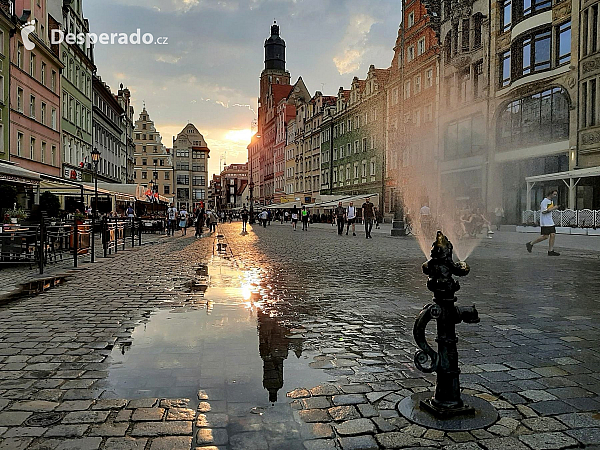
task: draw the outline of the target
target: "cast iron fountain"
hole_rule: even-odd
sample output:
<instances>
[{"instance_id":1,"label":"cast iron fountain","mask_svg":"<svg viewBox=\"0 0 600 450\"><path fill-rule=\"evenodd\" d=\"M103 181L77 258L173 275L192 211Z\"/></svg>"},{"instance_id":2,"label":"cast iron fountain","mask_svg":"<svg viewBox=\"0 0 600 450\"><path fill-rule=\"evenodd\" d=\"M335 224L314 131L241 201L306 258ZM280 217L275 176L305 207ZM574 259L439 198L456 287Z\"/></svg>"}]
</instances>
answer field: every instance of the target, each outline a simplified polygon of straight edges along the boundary
<instances>
[{"instance_id":1,"label":"cast iron fountain","mask_svg":"<svg viewBox=\"0 0 600 450\"><path fill-rule=\"evenodd\" d=\"M426 305L419 314L414 324L413 335L420 350L415 355L415 364L418 369L426 373L437 372L435 392L420 392L404 399L398 406L400 413L413 422L431 428L449 431L461 431L482 428L492 424L497 420L498 414L492 405L479 397L461 394L459 375L457 344L455 325L461 322L477 324L480 320L475 306L456 306L455 294L460 288L459 282L452 276L465 276L471 271L466 262L454 262L452 258L453 246L442 232L438 231L431 250L431 259L422 265L423 272L428 275L427 288L434 293L433 303ZM433 318L437 323L437 353L427 342L425 334L427 325Z\"/></svg>"}]
</instances>

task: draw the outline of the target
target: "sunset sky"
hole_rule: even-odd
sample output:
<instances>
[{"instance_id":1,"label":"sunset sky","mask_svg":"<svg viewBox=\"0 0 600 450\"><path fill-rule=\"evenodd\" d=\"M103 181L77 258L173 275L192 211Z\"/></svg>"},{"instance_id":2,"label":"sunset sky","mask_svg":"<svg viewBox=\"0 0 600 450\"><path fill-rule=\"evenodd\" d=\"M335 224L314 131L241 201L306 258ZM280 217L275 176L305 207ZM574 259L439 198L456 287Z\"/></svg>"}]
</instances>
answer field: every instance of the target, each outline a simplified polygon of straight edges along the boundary
<instances>
[{"instance_id":1,"label":"sunset sky","mask_svg":"<svg viewBox=\"0 0 600 450\"><path fill-rule=\"evenodd\" d=\"M320 90L326 95L336 95L340 86L349 87L353 76L365 77L370 64L385 68L389 67L401 17L400 0L237 0L229 1L207 0L84 0L84 12L93 33L133 33L139 28L142 33L152 33L155 38L167 37L168 45L95 45L95 60L99 75L116 91L120 82L131 89L137 118L144 102L166 146L172 147L172 139L189 121L195 124L208 142L211 152L209 175L219 171L220 157L226 152L226 163L246 162L247 158L246 148L251 134L251 123L256 117L259 75L263 67L264 41L268 36L273 19L277 19L287 46L286 53L287 67L294 83L301 75L311 93Z\"/></svg>"}]
</instances>

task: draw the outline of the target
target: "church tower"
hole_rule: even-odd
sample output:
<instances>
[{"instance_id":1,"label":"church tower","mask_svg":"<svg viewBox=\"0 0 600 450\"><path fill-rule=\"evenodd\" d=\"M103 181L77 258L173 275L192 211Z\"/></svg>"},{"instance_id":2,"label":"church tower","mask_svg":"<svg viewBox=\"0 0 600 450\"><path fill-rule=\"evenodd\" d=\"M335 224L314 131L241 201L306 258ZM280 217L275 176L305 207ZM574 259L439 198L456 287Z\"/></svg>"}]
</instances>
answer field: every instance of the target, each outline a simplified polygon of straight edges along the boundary
<instances>
[{"instance_id":1,"label":"church tower","mask_svg":"<svg viewBox=\"0 0 600 450\"><path fill-rule=\"evenodd\" d=\"M280 36L280 29L275 21L271 27L271 34L269 38L265 40L264 48L265 52L264 69L261 74L260 84L259 111L267 106L266 101L269 94L271 85L277 84L286 85L290 85L290 74L285 68L285 42ZM259 130L261 130L261 115L259 112Z\"/></svg>"}]
</instances>

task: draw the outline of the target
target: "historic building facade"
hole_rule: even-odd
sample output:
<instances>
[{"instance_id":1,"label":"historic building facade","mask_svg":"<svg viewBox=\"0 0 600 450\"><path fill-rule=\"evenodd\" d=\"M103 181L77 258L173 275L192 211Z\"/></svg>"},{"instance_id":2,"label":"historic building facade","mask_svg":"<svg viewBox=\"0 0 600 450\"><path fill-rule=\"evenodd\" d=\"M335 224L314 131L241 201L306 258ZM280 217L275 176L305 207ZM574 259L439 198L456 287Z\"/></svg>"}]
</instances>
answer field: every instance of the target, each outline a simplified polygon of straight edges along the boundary
<instances>
[{"instance_id":1,"label":"historic building facade","mask_svg":"<svg viewBox=\"0 0 600 450\"><path fill-rule=\"evenodd\" d=\"M10 54L10 50L11 34L15 28L12 18L11 6L8 1L0 2L0 101L0 160L5 160L9 159L10 129L9 107L10 83L10 71L11 67Z\"/></svg>"},{"instance_id":2,"label":"historic building facade","mask_svg":"<svg viewBox=\"0 0 600 450\"><path fill-rule=\"evenodd\" d=\"M61 71L63 67L56 47L49 46L46 6L45 2L32 3L32 8L28 20L36 19L36 30L29 35L29 40L36 45L32 50L26 50L21 33L17 32L11 36L7 35L3 38L10 40L10 159L27 169L54 176L60 176L62 161L60 149L60 133L61 129L60 114ZM15 9L16 16L25 18L23 14L24 6L21 2Z\"/></svg>"},{"instance_id":3,"label":"historic building facade","mask_svg":"<svg viewBox=\"0 0 600 450\"><path fill-rule=\"evenodd\" d=\"M172 197L174 193L173 157L169 150L163 145L161 136L150 117L146 108L144 107L135 123L133 140L135 144L133 177L135 183L141 184L150 189L153 193L157 193L166 197Z\"/></svg>"},{"instance_id":4,"label":"historic building facade","mask_svg":"<svg viewBox=\"0 0 600 450\"><path fill-rule=\"evenodd\" d=\"M583 101L596 97L594 84L578 83L578 39L572 39L571 1L538 0L533 2L516 0L511 2L497 2L491 13L491 35L490 114L488 118L488 167L487 202L489 210L502 205L509 223L520 223L523 210L537 207L550 187L559 189L559 204L575 209L576 186L567 186L552 175L578 168L578 106L578 87ZM593 123L585 118L585 108L580 111L580 125ZM543 176L536 185L526 182L527 178Z\"/></svg>"},{"instance_id":5,"label":"historic building facade","mask_svg":"<svg viewBox=\"0 0 600 450\"><path fill-rule=\"evenodd\" d=\"M93 113L92 117L93 145L100 153L100 160L98 166L98 177L108 182L124 183L124 175L122 164L122 159L124 152L122 145L122 118L123 110L110 88L100 77L93 75ZM91 160L86 160L85 169L92 168Z\"/></svg>"},{"instance_id":6,"label":"historic building facade","mask_svg":"<svg viewBox=\"0 0 600 450\"><path fill-rule=\"evenodd\" d=\"M136 145L134 141L134 109L131 102L131 94L130 90L121 84L117 96L117 100L124 112L121 122L121 128L122 132L121 137L122 159L122 167L121 171L122 175L122 182L130 184L134 183L134 156L136 149Z\"/></svg>"},{"instance_id":7,"label":"historic building facade","mask_svg":"<svg viewBox=\"0 0 600 450\"><path fill-rule=\"evenodd\" d=\"M379 194L379 208L383 208L384 196L384 181L385 153L384 148L386 131L384 127L386 110L386 84L389 78L389 69L377 69L371 65L365 80L354 78L350 90L339 89L336 106L336 112L333 118L333 153L330 164L332 173L332 194L358 195L363 194Z\"/></svg>"},{"instance_id":8,"label":"historic building facade","mask_svg":"<svg viewBox=\"0 0 600 450\"><path fill-rule=\"evenodd\" d=\"M439 94L439 45L425 7L421 1L411 0L404 3L404 11L397 38L386 91L386 158L385 174L386 186L384 210L386 213L397 212L400 200L408 210L419 208L427 202L430 206L436 198L427 191L433 187L432 192L437 192L438 188L436 176L431 184L430 173L438 173L438 129L437 125Z\"/></svg>"},{"instance_id":9,"label":"historic building facade","mask_svg":"<svg viewBox=\"0 0 600 450\"><path fill-rule=\"evenodd\" d=\"M177 136L173 138L173 158L175 177L174 182L176 206L179 208L184 207L191 211L207 199L208 175L208 161L210 151L203 136L193 124L189 123L183 129Z\"/></svg>"},{"instance_id":10,"label":"historic building facade","mask_svg":"<svg viewBox=\"0 0 600 450\"><path fill-rule=\"evenodd\" d=\"M91 162L92 140L92 112L93 84L92 75L95 71L93 52L93 45L87 46L83 44L68 44L65 40L60 46L60 55L64 68L61 73L61 95L62 109L61 122L63 165L63 175L66 176L79 168L83 162L85 168ZM89 21L83 17L82 0L76 0L68 2L63 2L62 29L65 33L89 33ZM117 179L110 174L111 180ZM57 1L51 0L48 3Z\"/></svg>"}]
</instances>

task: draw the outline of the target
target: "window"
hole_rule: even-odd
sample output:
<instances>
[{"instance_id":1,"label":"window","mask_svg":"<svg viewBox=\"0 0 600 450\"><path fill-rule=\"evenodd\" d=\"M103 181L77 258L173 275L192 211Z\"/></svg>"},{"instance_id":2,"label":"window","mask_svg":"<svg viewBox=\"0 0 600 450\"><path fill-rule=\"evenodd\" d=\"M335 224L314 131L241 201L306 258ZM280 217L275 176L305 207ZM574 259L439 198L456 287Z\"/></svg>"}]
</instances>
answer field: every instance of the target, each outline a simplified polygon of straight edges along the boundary
<instances>
[{"instance_id":1,"label":"window","mask_svg":"<svg viewBox=\"0 0 600 450\"><path fill-rule=\"evenodd\" d=\"M473 26L474 30L473 41L473 48L476 49L480 48L482 45L482 35L483 21L483 17L481 13L478 13L473 16Z\"/></svg>"},{"instance_id":2,"label":"window","mask_svg":"<svg viewBox=\"0 0 600 450\"><path fill-rule=\"evenodd\" d=\"M433 120L433 110L431 102L430 104L426 105L424 111L424 118L425 122L432 122Z\"/></svg>"},{"instance_id":3,"label":"window","mask_svg":"<svg viewBox=\"0 0 600 450\"><path fill-rule=\"evenodd\" d=\"M347 146L346 152L345 156L350 156L352 151L351 148L351 143L348 143Z\"/></svg>"},{"instance_id":4,"label":"window","mask_svg":"<svg viewBox=\"0 0 600 450\"><path fill-rule=\"evenodd\" d=\"M355 154L359 152L359 142L357 139L354 143L354 152Z\"/></svg>"},{"instance_id":5,"label":"window","mask_svg":"<svg viewBox=\"0 0 600 450\"><path fill-rule=\"evenodd\" d=\"M17 134L17 156L21 156L22 153L24 136L23 133L19 132Z\"/></svg>"},{"instance_id":6,"label":"window","mask_svg":"<svg viewBox=\"0 0 600 450\"><path fill-rule=\"evenodd\" d=\"M33 137L31 137L30 140L30 158L31 160L35 160L35 149L36 139Z\"/></svg>"},{"instance_id":7,"label":"window","mask_svg":"<svg viewBox=\"0 0 600 450\"><path fill-rule=\"evenodd\" d=\"M421 89L421 75L418 75L414 77L414 88L415 94L416 94L420 93Z\"/></svg>"},{"instance_id":8,"label":"window","mask_svg":"<svg viewBox=\"0 0 600 450\"><path fill-rule=\"evenodd\" d=\"M164 172L164 180L170 180L170 172Z\"/></svg>"},{"instance_id":9,"label":"window","mask_svg":"<svg viewBox=\"0 0 600 450\"><path fill-rule=\"evenodd\" d=\"M205 198L205 189L193 189L193 200L204 200Z\"/></svg>"},{"instance_id":10,"label":"window","mask_svg":"<svg viewBox=\"0 0 600 450\"><path fill-rule=\"evenodd\" d=\"M498 121L497 138L497 146L501 151L568 139L569 135L569 109L567 93L561 88L553 88L527 96L507 104L500 113Z\"/></svg>"},{"instance_id":11,"label":"window","mask_svg":"<svg viewBox=\"0 0 600 450\"><path fill-rule=\"evenodd\" d=\"M41 162L44 163L46 162L46 154L47 146L46 142L42 142L41 145Z\"/></svg>"},{"instance_id":12,"label":"window","mask_svg":"<svg viewBox=\"0 0 600 450\"><path fill-rule=\"evenodd\" d=\"M41 66L41 81L42 85L46 86L46 63L42 61Z\"/></svg>"},{"instance_id":13,"label":"window","mask_svg":"<svg viewBox=\"0 0 600 450\"><path fill-rule=\"evenodd\" d=\"M362 163L362 177L365 178L366 178L367 174L367 164L366 160L363 160Z\"/></svg>"},{"instance_id":14,"label":"window","mask_svg":"<svg viewBox=\"0 0 600 450\"><path fill-rule=\"evenodd\" d=\"M425 87L427 88L432 86L433 82L433 69L430 69L426 70L426 78Z\"/></svg>"},{"instance_id":15,"label":"window","mask_svg":"<svg viewBox=\"0 0 600 450\"><path fill-rule=\"evenodd\" d=\"M142 161L142 165L145 166L147 165L147 159L144 159L143 157Z\"/></svg>"},{"instance_id":16,"label":"window","mask_svg":"<svg viewBox=\"0 0 600 450\"><path fill-rule=\"evenodd\" d=\"M46 125L46 113L47 105L43 102L42 101L41 108L41 123L45 125Z\"/></svg>"},{"instance_id":17,"label":"window","mask_svg":"<svg viewBox=\"0 0 600 450\"><path fill-rule=\"evenodd\" d=\"M362 151L365 152L367 151L367 147L368 143L367 142L367 138L363 138L362 141Z\"/></svg>"},{"instance_id":18,"label":"window","mask_svg":"<svg viewBox=\"0 0 600 450\"><path fill-rule=\"evenodd\" d=\"M412 45L408 47L407 52L407 62L414 60L415 56L415 50L414 45Z\"/></svg>"},{"instance_id":19,"label":"window","mask_svg":"<svg viewBox=\"0 0 600 450\"><path fill-rule=\"evenodd\" d=\"M35 112L36 106L36 101L35 96L31 95L30 98L30 116L31 118L35 118L36 116L36 110Z\"/></svg>"},{"instance_id":20,"label":"window","mask_svg":"<svg viewBox=\"0 0 600 450\"><path fill-rule=\"evenodd\" d=\"M180 185L189 185L189 175L177 175L177 184Z\"/></svg>"},{"instance_id":21,"label":"window","mask_svg":"<svg viewBox=\"0 0 600 450\"><path fill-rule=\"evenodd\" d=\"M192 181L193 179L193 185L196 186L206 186L206 181L205 176L193 176Z\"/></svg>"},{"instance_id":22,"label":"window","mask_svg":"<svg viewBox=\"0 0 600 450\"><path fill-rule=\"evenodd\" d=\"M359 178L359 164L360 163L356 162L354 164L354 178L357 179Z\"/></svg>"},{"instance_id":23,"label":"window","mask_svg":"<svg viewBox=\"0 0 600 450\"><path fill-rule=\"evenodd\" d=\"M51 113L51 127L53 130L57 130L57 118L56 109L54 108L52 108Z\"/></svg>"},{"instance_id":24,"label":"window","mask_svg":"<svg viewBox=\"0 0 600 450\"><path fill-rule=\"evenodd\" d=\"M193 150L192 153L192 158L195 159L205 159L205 154L203 151Z\"/></svg>"},{"instance_id":25,"label":"window","mask_svg":"<svg viewBox=\"0 0 600 450\"><path fill-rule=\"evenodd\" d=\"M414 26L415 22L415 16L414 11L408 14L408 28Z\"/></svg>"},{"instance_id":26,"label":"window","mask_svg":"<svg viewBox=\"0 0 600 450\"><path fill-rule=\"evenodd\" d=\"M163 193L166 194L170 194L170 186L168 185L164 185L163 188Z\"/></svg>"},{"instance_id":27,"label":"window","mask_svg":"<svg viewBox=\"0 0 600 450\"><path fill-rule=\"evenodd\" d=\"M57 76L57 72L53 70L52 69L51 78L51 88L52 92L56 92L56 86Z\"/></svg>"},{"instance_id":28,"label":"window","mask_svg":"<svg viewBox=\"0 0 600 450\"><path fill-rule=\"evenodd\" d=\"M410 81L406 81L404 85L404 99L408 99L410 97L411 93L411 83Z\"/></svg>"},{"instance_id":29,"label":"window","mask_svg":"<svg viewBox=\"0 0 600 450\"><path fill-rule=\"evenodd\" d=\"M375 176L376 172L376 159L374 158L372 158L370 162L370 174L372 177Z\"/></svg>"},{"instance_id":30,"label":"window","mask_svg":"<svg viewBox=\"0 0 600 450\"><path fill-rule=\"evenodd\" d=\"M540 31L525 38L517 44L522 50L520 54L522 63L520 71L516 74L517 76L526 75L550 68L551 50L551 30Z\"/></svg>"},{"instance_id":31,"label":"window","mask_svg":"<svg viewBox=\"0 0 600 450\"><path fill-rule=\"evenodd\" d=\"M141 172L142 178L143 179L147 179L147 172Z\"/></svg>"},{"instance_id":32,"label":"window","mask_svg":"<svg viewBox=\"0 0 600 450\"><path fill-rule=\"evenodd\" d=\"M21 113L23 113L23 100L24 92L22 88L18 88L17 91L17 110Z\"/></svg>"},{"instance_id":33,"label":"window","mask_svg":"<svg viewBox=\"0 0 600 450\"><path fill-rule=\"evenodd\" d=\"M57 147L54 145L52 145L51 150L51 165L54 166L56 165L56 153Z\"/></svg>"},{"instance_id":34,"label":"window","mask_svg":"<svg viewBox=\"0 0 600 450\"><path fill-rule=\"evenodd\" d=\"M23 69L23 50L24 48L22 43L18 42L17 45L17 66L21 69Z\"/></svg>"},{"instance_id":35,"label":"window","mask_svg":"<svg viewBox=\"0 0 600 450\"><path fill-rule=\"evenodd\" d=\"M571 58L571 22L569 21L559 26L557 32L558 41L557 46L557 61L558 65L566 64L570 62Z\"/></svg>"},{"instance_id":36,"label":"window","mask_svg":"<svg viewBox=\"0 0 600 450\"><path fill-rule=\"evenodd\" d=\"M417 55L421 55L424 53L425 53L426 48L425 45L425 37L420 38L417 45Z\"/></svg>"},{"instance_id":37,"label":"window","mask_svg":"<svg viewBox=\"0 0 600 450\"><path fill-rule=\"evenodd\" d=\"M523 0L523 17L526 17L530 15L536 14L546 9L551 7L551 0Z\"/></svg>"},{"instance_id":38,"label":"window","mask_svg":"<svg viewBox=\"0 0 600 450\"><path fill-rule=\"evenodd\" d=\"M36 72L36 58L35 54L31 53L30 58L29 75L35 78Z\"/></svg>"},{"instance_id":39,"label":"window","mask_svg":"<svg viewBox=\"0 0 600 450\"><path fill-rule=\"evenodd\" d=\"M469 51L470 47L470 20L471 19L467 18L462 20L462 30L461 28L462 36L462 50L465 51Z\"/></svg>"},{"instance_id":40,"label":"window","mask_svg":"<svg viewBox=\"0 0 600 450\"><path fill-rule=\"evenodd\" d=\"M500 87L504 87L509 85L511 80L511 54L510 50L500 54Z\"/></svg>"},{"instance_id":41,"label":"window","mask_svg":"<svg viewBox=\"0 0 600 450\"><path fill-rule=\"evenodd\" d=\"M445 160L471 156L479 153L483 150L486 140L486 132L482 114L475 116L466 118L459 121L448 124L446 131L444 142L444 156Z\"/></svg>"}]
</instances>

